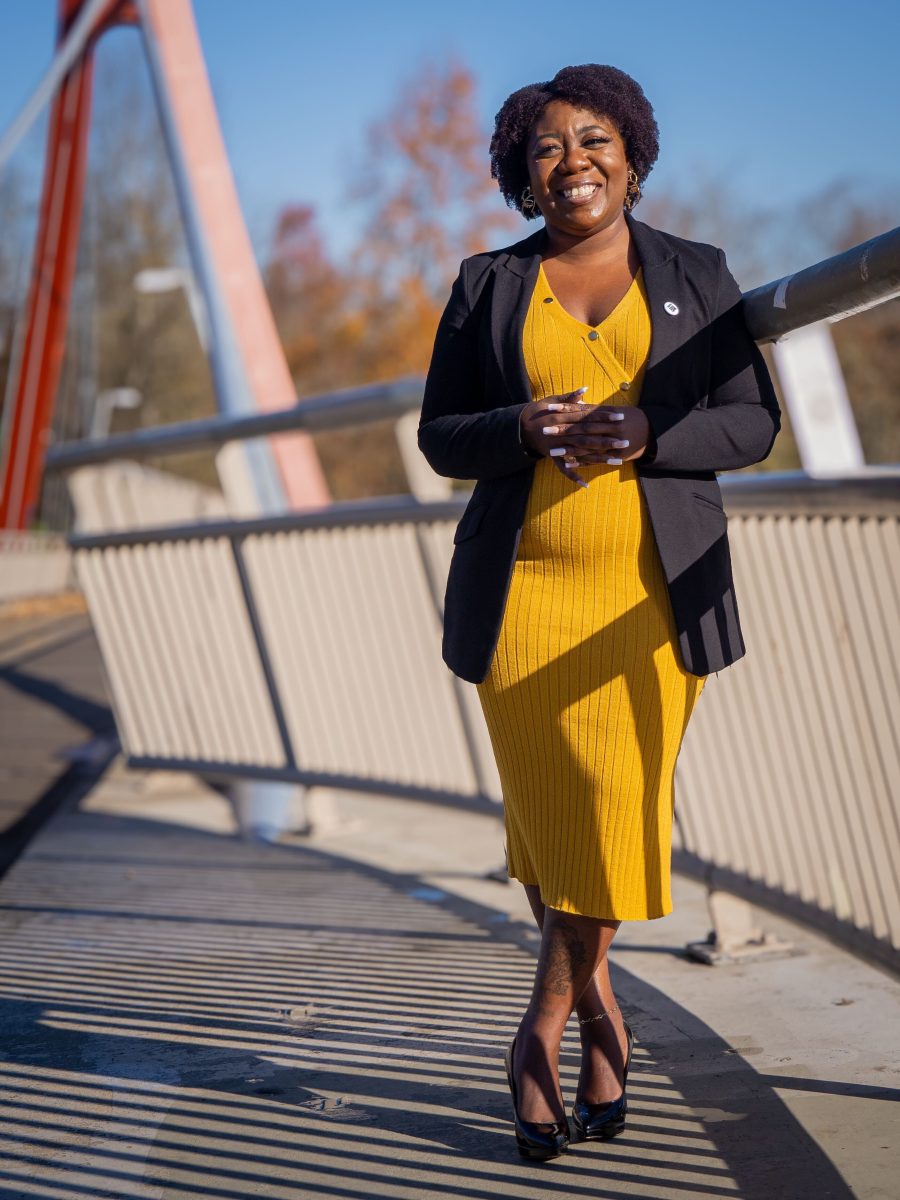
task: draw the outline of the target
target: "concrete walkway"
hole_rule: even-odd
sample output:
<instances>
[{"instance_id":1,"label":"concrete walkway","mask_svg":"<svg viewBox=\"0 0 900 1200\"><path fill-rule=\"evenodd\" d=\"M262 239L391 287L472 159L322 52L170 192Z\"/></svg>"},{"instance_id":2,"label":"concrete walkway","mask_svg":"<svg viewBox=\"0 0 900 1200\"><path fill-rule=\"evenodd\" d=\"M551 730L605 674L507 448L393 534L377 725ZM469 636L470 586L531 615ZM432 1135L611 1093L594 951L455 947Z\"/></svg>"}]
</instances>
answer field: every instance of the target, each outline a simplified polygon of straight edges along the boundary
<instances>
[{"instance_id":1,"label":"concrete walkway","mask_svg":"<svg viewBox=\"0 0 900 1200\"><path fill-rule=\"evenodd\" d=\"M101 660L83 597L75 591L60 595L0 605L0 874L13 862L33 834L67 796L88 790L116 746L115 729L105 690Z\"/></svg>"},{"instance_id":2,"label":"concrete walkway","mask_svg":"<svg viewBox=\"0 0 900 1200\"><path fill-rule=\"evenodd\" d=\"M344 794L333 797L341 822L334 831L270 846L241 841L224 797L193 777L127 772L118 757L87 791L66 801L36 835L0 885L0 1196L82 1200L86 1197L354 1198L623 1197L745 1197L752 1200L898 1197L897 1121L900 985L811 934L766 917L763 923L799 943L801 955L752 967L706 968L686 961L681 947L707 933L702 890L679 880L673 917L623 926L614 949L616 990L639 1039L630 1082L631 1114L626 1134L610 1144L577 1145L548 1165L525 1164L516 1154L501 1056L530 993L536 939L521 889L482 877L502 860L502 833L493 818L415 803ZM564 1044L563 1087L571 1099L577 1076L577 1034L573 1025Z\"/></svg>"}]
</instances>

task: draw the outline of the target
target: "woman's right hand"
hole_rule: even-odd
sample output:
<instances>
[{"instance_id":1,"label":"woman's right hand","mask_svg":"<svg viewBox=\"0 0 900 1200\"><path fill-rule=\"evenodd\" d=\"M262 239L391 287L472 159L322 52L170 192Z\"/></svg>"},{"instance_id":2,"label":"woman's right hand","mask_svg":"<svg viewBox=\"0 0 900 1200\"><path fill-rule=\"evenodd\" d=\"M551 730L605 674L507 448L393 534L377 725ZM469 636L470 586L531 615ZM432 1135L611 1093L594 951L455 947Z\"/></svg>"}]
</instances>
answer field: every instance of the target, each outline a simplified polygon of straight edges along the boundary
<instances>
[{"instance_id":1,"label":"woman's right hand","mask_svg":"<svg viewBox=\"0 0 900 1200\"><path fill-rule=\"evenodd\" d=\"M551 458L562 474L586 488L587 484L575 471L578 456L568 452L562 452L563 448L553 446L543 431L545 427L555 425L559 413L580 412L582 407L581 397L589 389L582 387L574 391L531 403L523 409L520 418L523 440L530 449Z\"/></svg>"}]
</instances>

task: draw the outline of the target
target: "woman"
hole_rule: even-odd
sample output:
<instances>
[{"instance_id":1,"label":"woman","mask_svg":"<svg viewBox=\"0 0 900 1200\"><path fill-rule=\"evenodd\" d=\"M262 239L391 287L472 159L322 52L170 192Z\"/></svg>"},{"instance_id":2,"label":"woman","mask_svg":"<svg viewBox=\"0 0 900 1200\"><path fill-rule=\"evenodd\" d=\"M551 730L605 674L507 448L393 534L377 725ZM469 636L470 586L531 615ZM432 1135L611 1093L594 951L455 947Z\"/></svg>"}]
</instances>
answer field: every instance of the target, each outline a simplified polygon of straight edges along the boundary
<instances>
[{"instance_id":1,"label":"woman","mask_svg":"<svg viewBox=\"0 0 900 1200\"><path fill-rule=\"evenodd\" d=\"M580 1020L583 1062L571 1117L582 1138L611 1138L623 1128L633 1038L609 983L607 954L621 920L650 920L671 912L670 873L674 764L708 672L728 665L744 654L728 548L726 519L715 473L765 459L780 427L780 411L764 362L743 321L740 292L720 249L657 231L630 216L659 151L653 110L636 82L614 67L591 65L564 68L552 80L513 92L499 111L491 147L492 171L506 200L527 218L544 217L544 228L514 246L465 259L438 329L423 402L418 445L438 474L477 481L457 532L445 599L443 654L452 671L477 686L503 790L508 875L522 881L543 937L531 1000L505 1057L521 1154L545 1160L565 1150L571 1136L557 1075L561 1037L573 1008Z\"/></svg>"}]
</instances>

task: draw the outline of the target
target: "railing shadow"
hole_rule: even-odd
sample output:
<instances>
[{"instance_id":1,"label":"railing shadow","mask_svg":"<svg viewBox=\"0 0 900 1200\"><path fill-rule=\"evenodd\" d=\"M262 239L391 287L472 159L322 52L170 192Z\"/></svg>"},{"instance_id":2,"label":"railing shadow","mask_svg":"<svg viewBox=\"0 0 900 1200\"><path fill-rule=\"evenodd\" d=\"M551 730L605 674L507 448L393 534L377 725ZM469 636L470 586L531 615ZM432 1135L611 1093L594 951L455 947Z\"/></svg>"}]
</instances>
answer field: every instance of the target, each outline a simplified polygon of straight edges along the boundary
<instances>
[{"instance_id":1,"label":"railing shadow","mask_svg":"<svg viewBox=\"0 0 900 1200\"><path fill-rule=\"evenodd\" d=\"M619 965L615 971L623 1005L640 1039L629 1084L632 1114L627 1133L610 1146L574 1145L566 1156L546 1165L526 1164L516 1154L501 1055L530 994L533 959L493 910L453 897L429 900L419 877L395 875L309 847L265 846L162 824L81 812L60 818L2 885L0 914L6 951L0 971L3 1041L0 1179L10 1194L53 1197L146 1196L422 1197L563 1196L635 1196L848 1197L852 1194L837 1170L764 1079L709 1028ZM563 1045L563 1086L570 1097L577 1077L577 1035L572 1030ZM804 1081L825 1092L843 1085Z\"/></svg>"}]
</instances>

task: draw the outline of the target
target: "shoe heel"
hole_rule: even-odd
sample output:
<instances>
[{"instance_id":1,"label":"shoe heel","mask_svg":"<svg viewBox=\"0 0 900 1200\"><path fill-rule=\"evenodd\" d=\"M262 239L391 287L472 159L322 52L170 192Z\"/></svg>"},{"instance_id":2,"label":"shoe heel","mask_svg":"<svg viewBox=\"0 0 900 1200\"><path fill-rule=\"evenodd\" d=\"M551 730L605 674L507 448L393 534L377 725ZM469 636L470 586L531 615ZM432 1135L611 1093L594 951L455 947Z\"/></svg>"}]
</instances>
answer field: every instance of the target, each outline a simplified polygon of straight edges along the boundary
<instances>
[{"instance_id":1,"label":"shoe heel","mask_svg":"<svg viewBox=\"0 0 900 1200\"><path fill-rule=\"evenodd\" d=\"M604 1124L599 1131L597 1136L600 1140L607 1141L611 1140L623 1132L626 1124L627 1108L627 1103L623 1107L621 1114L614 1119Z\"/></svg>"},{"instance_id":2,"label":"shoe heel","mask_svg":"<svg viewBox=\"0 0 900 1200\"><path fill-rule=\"evenodd\" d=\"M513 1059L515 1044L514 1038L504 1052L504 1063L513 1106L516 1143L521 1156L531 1161L544 1161L557 1157L569 1146L571 1135L567 1119L552 1124L551 1130L547 1131L536 1128L541 1122L534 1123L521 1120L518 1113L518 1100L513 1071Z\"/></svg>"},{"instance_id":3,"label":"shoe heel","mask_svg":"<svg viewBox=\"0 0 900 1200\"><path fill-rule=\"evenodd\" d=\"M626 1086L635 1040L633 1033L628 1023L623 1021L627 1042L627 1050L623 1073L623 1089L621 1097L617 1100L605 1105L589 1105L576 1101L572 1109L572 1121L581 1140L610 1140L624 1131L627 1113L627 1097Z\"/></svg>"}]
</instances>

